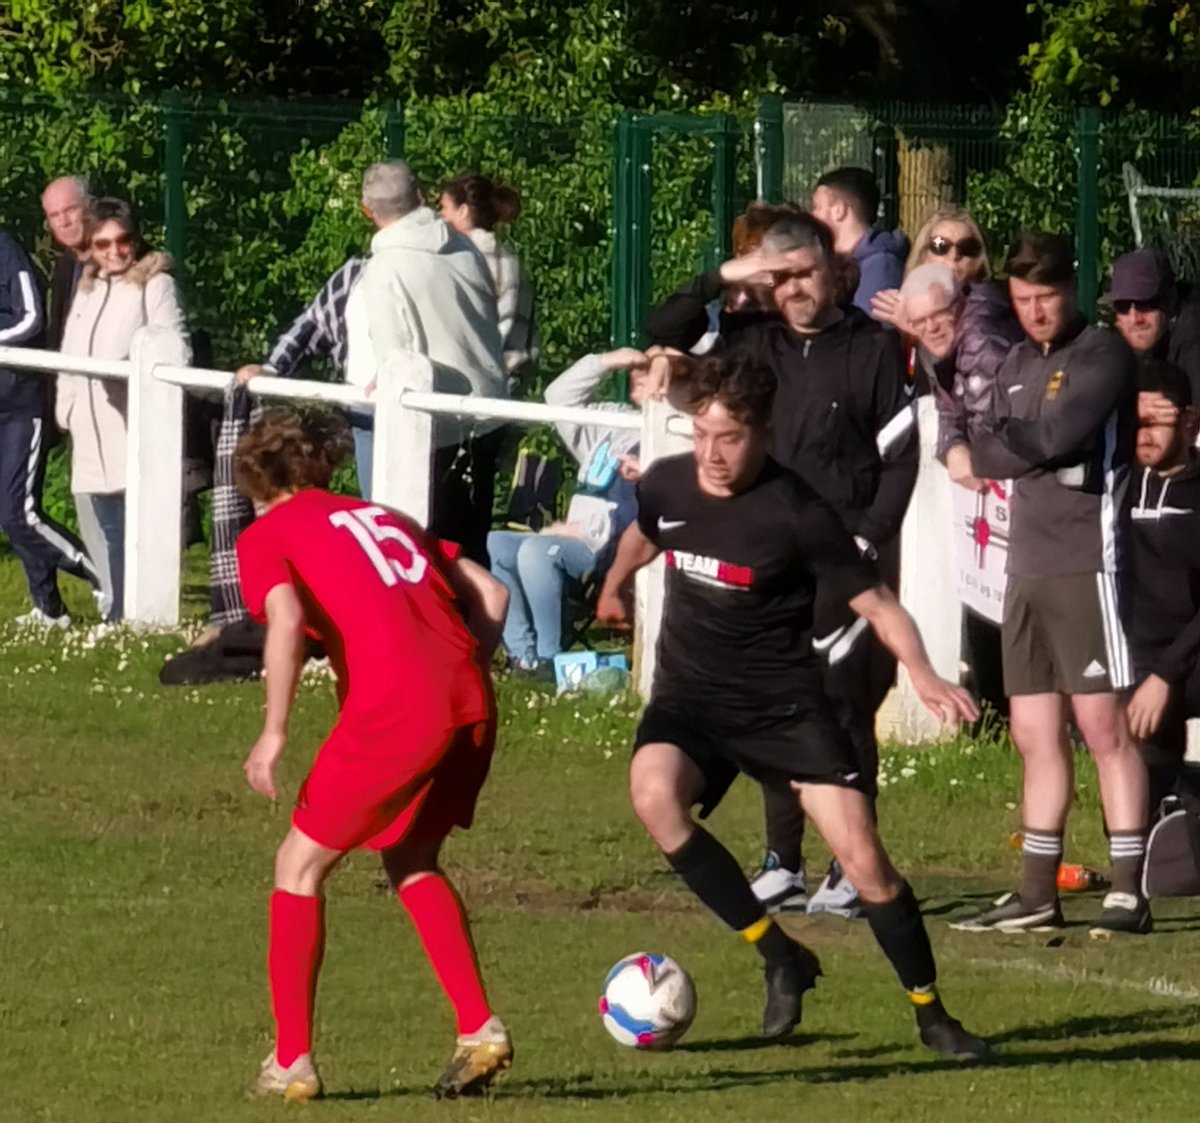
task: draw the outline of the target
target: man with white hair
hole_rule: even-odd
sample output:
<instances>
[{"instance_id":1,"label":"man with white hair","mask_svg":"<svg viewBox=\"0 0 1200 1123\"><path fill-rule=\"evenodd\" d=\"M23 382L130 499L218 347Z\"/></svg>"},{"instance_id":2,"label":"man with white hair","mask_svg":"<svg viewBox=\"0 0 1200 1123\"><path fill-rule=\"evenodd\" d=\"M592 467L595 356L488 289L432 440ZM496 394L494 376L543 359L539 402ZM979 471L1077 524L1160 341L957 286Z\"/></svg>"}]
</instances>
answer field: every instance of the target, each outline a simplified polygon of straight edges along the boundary
<instances>
[{"instance_id":1,"label":"man with white hair","mask_svg":"<svg viewBox=\"0 0 1200 1123\"><path fill-rule=\"evenodd\" d=\"M913 269L900 287L901 308L918 342L917 363L935 397L938 414L937 456L945 464L954 483L978 492L987 485L972 473L970 442L990 414L997 371L1022 334L1003 288L987 281L963 285L952 269L936 261ZM1008 711L1001 668L1002 656L998 626L969 610L964 614L963 643L975 693L1004 716Z\"/></svg>"},{"instance_id":2,"label":"man with white hair","mask_svg":"<svg viewBox=\"0 0 1200 1123\"><path fill-rule=\"evenodd\" d=\"M980 422L989 415L997 370L1022 334L1003 289L987 282L963 286L950 268L937 262L918 266L907 275L900 289L900 297L908 322L919 343L918 360L936 397L939 416L937 455L946 465L954 482L977 491L982 485L971 472L970 439Z\"/></svg>"},{"instance_id":3,"label":"man with white hair","mask_svg":"<svg viewBox=\"0 0 1200 1123\"><path fill-rule=\"evenodd\" d=\"M372 241L372 253L347 311L352 361L356 337L355 316L363 312L380 378L392 377L388 361L399 352L417 352L431 359L437 391L505 398L508 392L494 288L485 263L469 239L455 231L423 203L420 188L404 161L373 164L364 175L361 206L378 230ZM502 440L501 421L438 417L434 426L435 456L430 528L437 537L459 543L468 557L486 566L496 464Z\"/></svg>"},{"instance_id":4,"label":"man with white hair","mask_svg":"<svg viewBox=\"0 0 1200 1123\"><path fill-rule=\"evenodd\" d=\"M52 180L43 191L41 201L48 229L63 251L55 263L51 276L45 345L49 350L58 350L61 344L63 327L88 251L88 227L92 202L86 181L80 176L64 176Z\"/></svg>"}]
</instances>

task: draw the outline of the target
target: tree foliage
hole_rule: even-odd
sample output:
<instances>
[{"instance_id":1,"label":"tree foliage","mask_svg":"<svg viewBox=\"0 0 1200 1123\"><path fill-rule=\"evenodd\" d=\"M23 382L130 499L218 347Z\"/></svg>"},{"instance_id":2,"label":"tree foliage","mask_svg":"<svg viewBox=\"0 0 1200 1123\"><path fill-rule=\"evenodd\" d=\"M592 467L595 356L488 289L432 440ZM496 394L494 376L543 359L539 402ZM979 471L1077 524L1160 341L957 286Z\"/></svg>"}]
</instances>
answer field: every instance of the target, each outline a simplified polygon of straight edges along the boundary
<instances>
[{"instance_id":1,"label":"tree foliage","mask_svg":"<svg viewBox=\"0 0 1200 1123\"><path fill-rule=\"evenodd\" d=\"M1200 30L1200 11L1185 0L1036 0L1035 9L1042 21L1042 32L1023 58L1033 92L1070 104L1133 105L1176 112L1189 111L1200 105L1200 77L1193 63Z\"/></svg>"}]
</instances>

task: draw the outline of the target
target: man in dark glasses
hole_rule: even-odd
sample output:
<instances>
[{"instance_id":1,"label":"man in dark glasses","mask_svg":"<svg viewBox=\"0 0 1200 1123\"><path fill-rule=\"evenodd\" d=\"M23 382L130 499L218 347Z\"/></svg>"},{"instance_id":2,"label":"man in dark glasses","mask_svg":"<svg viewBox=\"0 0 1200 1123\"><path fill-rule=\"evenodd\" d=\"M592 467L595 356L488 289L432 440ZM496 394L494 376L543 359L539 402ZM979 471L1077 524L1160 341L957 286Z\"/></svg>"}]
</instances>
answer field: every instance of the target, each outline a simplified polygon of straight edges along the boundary
<instances>
[{"instance_id":1,"label":"man in dark glasses","mask_svg":"<svg viewBox=\"0 0 1200 1123\"><path fill-rule=\"evenodd\" d=\"M1116 328L1141 360L1152 358L1172 363L1186 371L1191 384L1193 400L1200 401L1200 302L1184 299L1171 267L1165 256L1156 251L1140 250L1124 255L1114 264L1110 291L1107 298L1113 309Z\"/></svg>"}]
</instances>

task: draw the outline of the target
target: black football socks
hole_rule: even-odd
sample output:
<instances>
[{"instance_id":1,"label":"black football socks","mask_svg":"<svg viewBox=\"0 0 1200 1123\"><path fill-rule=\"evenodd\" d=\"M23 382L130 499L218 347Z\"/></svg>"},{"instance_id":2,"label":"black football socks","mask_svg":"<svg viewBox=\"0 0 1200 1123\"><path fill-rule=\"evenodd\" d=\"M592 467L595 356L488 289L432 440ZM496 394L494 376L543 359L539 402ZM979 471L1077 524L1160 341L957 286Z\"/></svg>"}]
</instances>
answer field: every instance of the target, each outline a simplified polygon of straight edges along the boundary
<instances>
[{"instance_id":1,"label":"black football socks","mask_svg":"<svg viewBox=\"0 0 1200 1123\"><path fill-rule=\"evenodd\" d=\"M766 914L762 904L756 898L735 858L723 845L703 828L697 826L682 847L665 855L672 868L701 902L730 928L740 933L768 961L785 959L794 954L795 944Z\"/></svg>"}]
</instances>

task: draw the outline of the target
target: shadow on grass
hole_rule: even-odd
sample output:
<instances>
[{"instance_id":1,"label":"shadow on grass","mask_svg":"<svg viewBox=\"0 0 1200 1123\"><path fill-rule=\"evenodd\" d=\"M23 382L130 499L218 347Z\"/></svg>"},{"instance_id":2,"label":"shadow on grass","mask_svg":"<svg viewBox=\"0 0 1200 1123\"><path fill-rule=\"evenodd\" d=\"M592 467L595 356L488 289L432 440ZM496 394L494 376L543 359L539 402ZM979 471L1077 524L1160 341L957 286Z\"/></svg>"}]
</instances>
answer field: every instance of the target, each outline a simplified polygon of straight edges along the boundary
<instances>
[{"instance_id":1,"label":"shadow on grass","mask_svg":"<svg viewBox=\"0 0 1200 1123\"><path fill-rule=\"evenodd\" d=\"M1099 1015L1069 1018L1051 1024L1014 1027L990 1039L997 1052L983 1062L966 1063L938 1057L921 1060L878 1060L874 1059L910 1050L911 1044L897 1043L835 1051L835 1056L850 1058L848 1062L810 1067L794 1065L766 1070L712 1069L700 1072L669 1072L640 1076L637 1084L624 1084L583 1074L568 1078L506 1079L487 1098L604 1101L664 1094L704 1094L729 1089L755 1087L784 1082L823 1085L987 1069L1013 1070L1047 1068L1070 1064L1200 1060L1200 1044L1156 1036L1108 1046L1090 1044L1096 1037L1156 1033L1195 1028L1197 1012L1191 1007L1153 1008L1122 1015ZM679 1047L675 1052L697 1054L754 1051L769 1047L790 1050L817 1042L850 1038L852 1034L798 1036L779 1042L766 1042L754 1037L702 1041ZM358 1089L326 1094L328 1101L352 1101L432 1095L428 1086L374 1090ZM1061 1049L1037 1049L1043 1042L1062 1042Z\"/></svg>"},{"instance_id":2,"label":"shadow on grass","mask_svg":"<svg viewBox=\"0 0 1200 1123\"><path fill-rule=\"evenodd\" d=\"M783 1039L766 1039L756 1035L747 1035L742 1037L726 1039L715 1039L684 1043L676 1046L673 1052L688 1054L752 1051L771 1048L784 1048L791 1049L804 1047L823 1041L851 1039L856 1035L849 1033L815 1035L805 1034L795 1034Z\"/></svg>"}]
</instances>

